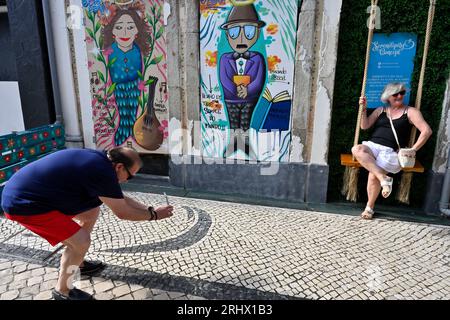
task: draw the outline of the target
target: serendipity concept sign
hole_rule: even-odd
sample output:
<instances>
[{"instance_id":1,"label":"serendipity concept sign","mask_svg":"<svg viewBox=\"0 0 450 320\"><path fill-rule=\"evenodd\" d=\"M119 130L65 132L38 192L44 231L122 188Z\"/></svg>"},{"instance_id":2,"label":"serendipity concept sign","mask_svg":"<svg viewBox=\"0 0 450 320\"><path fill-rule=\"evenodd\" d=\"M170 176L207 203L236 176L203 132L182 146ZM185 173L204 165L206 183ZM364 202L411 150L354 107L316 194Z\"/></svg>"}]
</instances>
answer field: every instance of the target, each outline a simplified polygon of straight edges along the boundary
<instances>
[{"instance_id":1,"label":"serendipity concept sign","mask_svg":"<svg viewBox=\"0 0 450 320\"><path fill-rule=\"evenodd\" d=\"M371 55L369 65L366 89L366 93L368 104L368 108L376 108L382 105L380 98L386 84L393 82L399 82L404 83L409 89L411 86L411 79L414 68L414 59L416 54L417 44L417 35L410 33L394 33L392 34L374 34L371 49ZM405 95L404 103L408 105L410 97L410 92Z\"/></svg>"}]
</instances>

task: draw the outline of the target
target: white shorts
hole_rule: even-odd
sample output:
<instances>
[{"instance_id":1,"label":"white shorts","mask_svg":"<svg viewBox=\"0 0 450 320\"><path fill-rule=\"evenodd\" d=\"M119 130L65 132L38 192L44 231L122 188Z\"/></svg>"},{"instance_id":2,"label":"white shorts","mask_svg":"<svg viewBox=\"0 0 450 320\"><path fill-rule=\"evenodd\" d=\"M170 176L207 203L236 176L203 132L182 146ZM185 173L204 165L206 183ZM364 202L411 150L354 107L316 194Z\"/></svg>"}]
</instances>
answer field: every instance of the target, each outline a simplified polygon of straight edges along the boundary
<instances>
[{"instance_id":1,"label":"white shorts","mask_svg":"<svg viewBox=\"0 0 450 320\"><path fill-rule=\"evenodd\" d=\"M398 156L396 152L392 148L388 147L369 141L363 141L362 144L368 147L371 151L376 159L376 165L388 172L395 174L401 171L401 167L398 160Z\"/></svg>"}]
</instances>

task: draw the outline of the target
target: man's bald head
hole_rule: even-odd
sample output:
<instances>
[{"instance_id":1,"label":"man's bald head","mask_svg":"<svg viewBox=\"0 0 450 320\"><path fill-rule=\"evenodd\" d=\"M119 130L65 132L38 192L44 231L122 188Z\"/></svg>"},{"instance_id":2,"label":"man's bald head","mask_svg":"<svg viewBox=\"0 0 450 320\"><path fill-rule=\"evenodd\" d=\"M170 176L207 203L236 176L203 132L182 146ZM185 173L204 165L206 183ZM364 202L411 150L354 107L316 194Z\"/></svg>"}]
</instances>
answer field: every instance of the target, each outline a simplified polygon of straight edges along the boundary
<instances>
[{"instance_id":1,"label":"man's bald head","mask_svg":"<svg viewBox=\"0 0 450 320\"><path fill-rule=\"evenodd\" d=\"M130 169L136 166L137 166L142 169L143 163L139 155L134 149L126 147L117 147L108 151L108 158L114 163L122 163L126 168Z\"/></svg>"}]
</instances>

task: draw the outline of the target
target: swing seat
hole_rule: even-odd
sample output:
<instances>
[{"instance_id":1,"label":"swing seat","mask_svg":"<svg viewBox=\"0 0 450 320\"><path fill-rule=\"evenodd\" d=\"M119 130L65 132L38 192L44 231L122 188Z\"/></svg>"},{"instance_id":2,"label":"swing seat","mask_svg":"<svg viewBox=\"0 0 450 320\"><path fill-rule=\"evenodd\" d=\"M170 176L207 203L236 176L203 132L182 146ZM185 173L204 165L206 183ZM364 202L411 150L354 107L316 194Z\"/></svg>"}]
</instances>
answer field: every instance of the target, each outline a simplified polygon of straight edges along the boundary
<instances>
[{"instance_id":1,"label":"swing seat","mask_svg":"<svg viewBox=\"0 0 450 320\"><path fill-rule=\"evenodd\" d=\"M354 161L352 154L341 154L341 164L342 166L351 167L362 167L356 159ZM407 172L422 173L425 171L423 166L417 159L413 168L403 168L402 171Z\"/></svg>"}]
</instances>

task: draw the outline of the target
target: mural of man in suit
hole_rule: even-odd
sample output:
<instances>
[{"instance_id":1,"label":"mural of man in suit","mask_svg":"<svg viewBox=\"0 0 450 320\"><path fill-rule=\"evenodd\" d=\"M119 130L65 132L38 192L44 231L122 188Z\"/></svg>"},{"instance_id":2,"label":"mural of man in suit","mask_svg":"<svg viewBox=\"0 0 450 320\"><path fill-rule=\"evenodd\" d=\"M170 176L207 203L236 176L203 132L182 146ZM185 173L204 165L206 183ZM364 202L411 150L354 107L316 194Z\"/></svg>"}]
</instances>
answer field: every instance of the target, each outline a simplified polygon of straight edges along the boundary
<instances>
[{"instance_id":1,"label":"mural of man in suit","mask_svg":"<svg viewBox=\"0 0 450 320\"><path fill-rule=\"evenodd\" d=\"M245 152L249 154L248 139L248 132L253 112L265 85L267 69L264 57L258 52L250 50L258 40L261 32L261 28L265 26L265 22L261 21L253 4L243 5L233 7L228 16L226 21L220 28L226 31L228 41L233 51L222 55L220 61L220 70L219 75L231 129L234 134L234 139L233 144L236 144L236 138L241 132L245 137ZM226 152L229 156L231 150L227 148Z\"/></svg>"}]
</instances>

